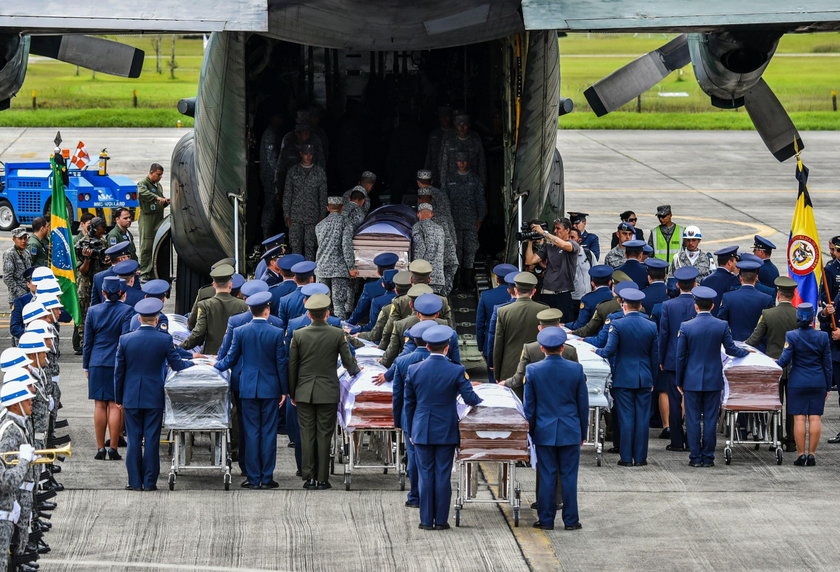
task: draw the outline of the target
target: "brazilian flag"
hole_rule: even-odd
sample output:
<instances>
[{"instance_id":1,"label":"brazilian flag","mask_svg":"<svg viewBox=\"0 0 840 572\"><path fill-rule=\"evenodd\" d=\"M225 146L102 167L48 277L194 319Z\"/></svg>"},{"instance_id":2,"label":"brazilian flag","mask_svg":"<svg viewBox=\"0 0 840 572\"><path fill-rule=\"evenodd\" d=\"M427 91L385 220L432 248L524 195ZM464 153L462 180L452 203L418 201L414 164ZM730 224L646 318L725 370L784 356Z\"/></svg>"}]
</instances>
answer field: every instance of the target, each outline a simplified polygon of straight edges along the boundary
<instances>
[{"instance_id":1,"label":"brazilian flag","mask_svg":"<svg viewBox=\"0 0 840 572\"><path fill-rule=\"evenodd\" d=\"M62 291L60 298L65 309L72 317L75 324L79 324L81 317L76 281L76 262L71 231L69 227L64 186L67 175L66 163L61 155L57 153L50 159L52 171L51 225L51 268L57 279Z\"/></svg>"}]
</instances>

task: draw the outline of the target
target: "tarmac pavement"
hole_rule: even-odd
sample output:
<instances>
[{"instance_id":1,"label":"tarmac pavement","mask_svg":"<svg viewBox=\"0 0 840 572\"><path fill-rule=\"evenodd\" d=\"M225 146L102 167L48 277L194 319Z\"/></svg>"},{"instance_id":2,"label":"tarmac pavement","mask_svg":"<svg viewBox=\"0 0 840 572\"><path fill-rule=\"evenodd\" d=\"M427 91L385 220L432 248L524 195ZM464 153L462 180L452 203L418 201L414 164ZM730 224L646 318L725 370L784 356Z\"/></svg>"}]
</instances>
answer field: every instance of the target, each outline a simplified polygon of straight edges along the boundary
<instances>
[{"instance_id":1,"label":"tarmac pavement","mask_svg":"<svg viewBox=\"0 0 840 572\"><path fill-rule=\"evenodd\" d=\"M718 466L704 469L690 469L686 453L670 453L652 429L648 467L616 467L617 455L605 454L603 467L596 467L591 447L584 450L580 469L579 498L582 531L534 531L529 503L534 499L534 478L531 469L519 469L524 509L520 528L513 527L510 506L470 505L462 511L462 526L446 532L418 531L418 511L404 507L396 476L371 469L354 474L352 491L346 492L337 473L330 491L303 491L284 435L280 437L276 478L282 487L272 491L241 491L237 470L229 493L223 490L221 473L182 474L174 492L166 489L169 459L163 447L158 492L125 492L126 476L123 461L93 461L92 409L80 363L70 347L70 327L62 328L62 417L69 419L74 451L58 477L68 489L58 496L52 532L45 537L53 551L41 558L41 570L360 570L364 569L557 570L707 570L836 569L840 515L836 508L840 446L823 443L840 430L836 393L830 394L816 467L794 467L794 453L786 453L780 467L766 448L736 447L732 466L722 463L722 439L718 440ZM757 231L784 247L797 189L791 162L779 166L753 132L648 132L560 131L557 139L566 165L567 209L590 212L590 229L602 236L602 258L621 210L636 209L646 230L653 224L656 204L670 203L680 225L698 219L709 248L734 242L746 248ZM187 130L63 129L64 141L84 140L91 152L107 145L113 172L141 178L153 160L167 166L172 147ZM808 149L803 157L812 171L811 188L823 244L836 230L840 133L803 133ZM0 161L17 160L51 147L54 129L0 129ZM5 319L0 325L1 347L9 344ZM10 246L9 233L0 233L0 247Z\"/></svg>"}]
</instances>

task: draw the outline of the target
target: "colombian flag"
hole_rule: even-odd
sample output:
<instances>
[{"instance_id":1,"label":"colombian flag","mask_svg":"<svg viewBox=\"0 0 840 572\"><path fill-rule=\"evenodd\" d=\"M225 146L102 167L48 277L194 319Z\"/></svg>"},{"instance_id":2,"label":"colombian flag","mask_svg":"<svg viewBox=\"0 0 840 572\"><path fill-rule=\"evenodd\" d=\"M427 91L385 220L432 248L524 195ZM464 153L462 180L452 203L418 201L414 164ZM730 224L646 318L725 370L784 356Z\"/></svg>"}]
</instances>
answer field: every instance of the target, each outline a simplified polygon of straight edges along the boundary
<instances>
[{"instance_id":1,"label":"colombian flag","mask_svg":"<svg viewBox=\"0 0 840 572\"><path fill-rule=\"evenodd\" d=\"M787 251L787 258L789 275L798 285L794 301L794 307L803 302L813 304L814 308L818 308L819 290L822 278L822 265L818 234L813 211L813 207L807 187L807 182L809 171L803 164L801 160L797 158L796 178L799 184L798 189L798 194L793 217Z\"/></svg>"},{"instance_id":2,"label":"colombian flag","mask_svg":"<svg viewBox=\"0 0 840 572\"><path fill-rule=\"evenodd\" d=\"M51 268L61 287L62 292L60 299L66 310L73 318L75 324L79 324L81 316L76 283L76 261L72 238L69 226L64 187L64 179L66 175L66 165L63 158L58 152L50 161L52 170L51 227Z\"/></svg>"}]
</instances>

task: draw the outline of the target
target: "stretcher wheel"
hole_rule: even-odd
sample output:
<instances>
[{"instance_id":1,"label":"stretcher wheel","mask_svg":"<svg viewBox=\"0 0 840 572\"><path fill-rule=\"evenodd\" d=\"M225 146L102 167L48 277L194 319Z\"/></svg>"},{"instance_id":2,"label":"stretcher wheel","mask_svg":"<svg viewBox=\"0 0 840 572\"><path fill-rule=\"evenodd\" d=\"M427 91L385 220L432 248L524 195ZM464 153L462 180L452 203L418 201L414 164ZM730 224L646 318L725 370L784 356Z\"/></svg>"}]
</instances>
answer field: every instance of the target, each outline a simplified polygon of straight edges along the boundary
<instances>
[{"instance_id":1,"label":"stretcher wheel","mask_svg":"<svg viewBox=\"0 0 840 572\"><path fill-rule=\"evenodd\" d=\"M402 473L400 475L400 491L404 491L405 489L405 475L406 474Z\"/></svg>"},{"instance_id":2,"label":"stretcher wheel","mask_svg":"<svg viewBox=\"0 0 840 572\"><path fill-rule=\"evenodd\" d=\"M776 460L776 464L778 465L782 465L783 461L783 452L780 446L775 449Z\"/></svg>"},{"instance_id":3,"label":"stretcher wheel","mask_svg":"<svg viewBox=\"0 0 840 572\"><path fill-rule=\"evenodd\" d=\"M456 507L455 510L455 523L456 527L460 527L461 516L460 511L461 513L460 508Z\"/></svg>"},{"instance_id":4,"label":"stretcher wheel","mask_svg":"<svg viewBox=\"0 0 840 572\"><path fill-rule=\"evenodd\" d=\"M728 448L727 447L724 451L724 455L725 463L726 465L730 465L732 460L732 450Z\"/></svg>"},{"instance_id":5,"label":"stretcher wheel","mask_svg":"<svg viewBox=\"0 0 840 572\"><path fill-rule=\"evenodd\" d=\"M600 453L596 454L596 465L597 467L601 467L602 465L602 455L603 454Z\"/></svg>"},{"instance_id":6,"label":"stretcher wheel","mask_svg":"<svg viewBox=\"0 0 840 572\"><path fill-rule=\"evenodd\" d=\"M383 474L387 474L386 475L388 474L388 469L386 468L383 469Z\"/></svg>"},{"instance_id":7,"label":"stretcher wheel","mask_svg":"<svg viewBox=\"0 0 840 572\"><path fill-rule=\"evenodd\" d=\"M175 487L176 478L174 473L169 473L168 480L169 491L174 491Z\"/></svg>"},{"instance_id":8,"label":"stretcher wheel","mask_svg":"<svg viewBox=\"0 0 840 572\"><path fill-rule=\"evenodd\" d=\"M224 478L224 487L225 491L230 491L231 477L230 473L225 473Z\"/></svg>"},{"instance_id":9,"label":"stretcher wheel","mask_svg":"<svg viewBox=\"0 0 840 572\"><path fill-rule=\"evenodd\" d=\"M345 472L344 477L345 490L350 492L351 488L351 482L352 478L350 474Z\"/></svg>"},{"instance_id":10,"label":"stretcher wheel","mask_svg":"<svg viewBox=\"0 0 840 572\"><path fill-rule=\"evenodd\" d=\"M330 458L330 474L335 474L335 458L336 457L332 456Z\"/></svg>"},{"instance_id":11,"label":"stretcher wheel","mask_svg":"<svg viewBox=\"0 0 840 572\"><path fill-rule=\"evenodd\" d=\"M520 516L520 511L517 507L515 510L514 508L514 526L517 527L519 526Z\"/></svg>"}]
</instances>

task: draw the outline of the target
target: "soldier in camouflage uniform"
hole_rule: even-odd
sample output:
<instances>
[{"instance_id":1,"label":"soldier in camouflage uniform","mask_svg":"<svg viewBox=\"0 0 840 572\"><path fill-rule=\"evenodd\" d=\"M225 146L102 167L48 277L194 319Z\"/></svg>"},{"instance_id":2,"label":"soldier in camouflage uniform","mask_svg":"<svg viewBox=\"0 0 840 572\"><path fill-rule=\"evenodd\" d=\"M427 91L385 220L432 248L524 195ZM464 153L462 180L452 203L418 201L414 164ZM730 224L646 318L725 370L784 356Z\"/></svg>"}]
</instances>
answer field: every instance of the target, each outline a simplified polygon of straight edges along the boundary
<instances>
[{"instance_id":1,"label":"soldier in camouflage uniform","mask_svg":"<svg viewBox=\"0 0 840 572\"><path fill-rule=\"evenodd\" d=\"M147 177L137 183L138 200L140 207L138 222L140 237L140 268L141 280L146 281L152 279L153 263L152 259L154 239L158 229L164 220L164 210L172 201L163 195L163 188L160 183L164 170L160 164L152 163Z\"/></svg>"},{"instance_id":2,"label":"soldier in camouflage uniform","mask_svg":"<svg viewBox=\"0 0 840 572\"><path fill-rule=\"evenodd\" d=\"M351 190L349 196L343 199L344 208L341 214L350 221L354 233L364 220L365 216L364 206L367 196L362 187L358 186Z\"/></svg>"},{"instance_id":3,"label":"soldier in camouflage uniform","mask_svg":"<svg viewBox=\"0 0 840 572\"><path fill-rule=\"evenodd\" d=\"M423 169L417 172L418 196L418 204L425 202L434 205L435 220L447 233L447 239L451 241L454 249L455 237L455 226L452 216L452 210L448 194L431 185L431 171Z\"/></svg>"},{"instance_id":4,"label":"soldier in camouflage uniform","mask_svg":"<svg viewBox=\"0 0 840 572\"><path fill-rule=\"evenodd\" d=\"M319 282L323 283L330 288L334 309L337 317L345 321L351 314L353 309L353 292L351 280L359 275L355 267L355 255L352 242L353 236L353 227L349 218L342 216L343 200L340 196L328 197L328 216L316 225L315 230L318 246L315 261L317 265L316 275Z\"/></svg>"},{"instance_id":5,"label":"soldier in camouflage uniform","mask_svg":"<svg viewBox=\"0 0 840 572\"><path fill-rule=\"evenodd\" d=\"M27 281L23 275L24 271L32 265L31 254L27 247L29 235L25 228L19 227L12 231L13 246L3 253L3 279L8 289L9 306L13 306L15 299L29 292Z\"/></svg>"},{"instance_id":6,"label":"soldier in camouflage uniform","mask_svg":"<svg viewBox=\"0 0 840 572\"><path fill-rule=\"evenodd\" d=\"M486 214L486 204L484 188L478 176L471 171L467 154L460 152L456 154L457 173L449 181L445 189L452 207L452 217L455 225L456 243L456 254L461 268L462 288L465 289L472 279L471 273L474 265L475 255L478 250L478 231Z\"/></svg>"},{"instance_id":7,"label":"soldier in camouflage uniform","mask_svg":"<svg viewBox=\"0 0 840 572\"><path fill-rule=\"evenodd\" d=\"M286 134L281 141L274 176L274 184L277 196L282 195L282 191L286 188L286 181L289 171L300 162L300 154L304 147L310 145L313 156L313 163L324 169L326 164L322 143L315 134L311 132L310 126L306 123L298 122L294 130ZM284 211L283 215L288 217L288 212Z\"/></svg>"},{"instance_id":8,"label":"soldier in camouflage uniform","mask_svg":"<svg viewBox=\"0 0 840 572\"><path fill-rule=\"evenodd\" d=\"M674 257L671 262L669 267L668 276L672 276L677 269L687 266L693 266L698 270L699 274L697 281L701 280L712 273L717 267L715 259L711 253L702 251L699 247L700 242L702 239L702 234L699 228L693 225L689 225L683 229L683 246Z\"/></svg>"},{"instance_id":9,"label":"soldier in camouflage uniform","mask_svg":"<svg viewBox=\"0 0 840 572\"><path fill-rule=\"evenodd\" d=\"M486 185L486 166L484 149L480 136L470 129L470 117L465 114L455 115L455 130L444 137L441 146L439 165L441 187L445 188L457 171L455 156L459 151L467 154L469 163L481 181L482 186Z\"/></svg>"},{"instance_id":10,"label":"soldier in camouflage uniform","mask_svg":"<svg viewBox=\"0 0 840 572\"><path fill-rule=\"evenodd\" d=\"M635 228L630 224L626 222L621 222L617 228L617 233L619 240L618 245L609 251L605 258L604 263L615 269L623 265L626 261L626 257L623 243L635 239Z\"/></svg>"},{"instance_id":11,"label":"soldier in camouflage uniform","mask_svg":"<svg viewBox=\"0 0 840 572\"><path fill-rule=\"evenodd\" d=\"M289 245L292 252L302 254L309 260L314 260L316 249L315 225L324 217L327 200L327 181L324 169L314 163L314 148L310 145L304 145L300 153L301 161L290 169L286 178L283 205L286 225L289 229Z\"/></svg>"},{"instance_id":12,"label":"soldier in camouflage uniform","mask_svg":"<svg viewBox=\"0 0 840 572\"><path fill-rule=\"evenodd\" d=\"M130 259L138 261L133 235L129 230L132 222L132 218L131 211L127 208L123 207L114 209L114 218L115 226L106 234L106 241L109 247L111 247L123 242L127 241L128 243L126 252Z\"/></svg>"},{"instance_id":13,"label":"soldier in camouflage uniform","mask_svg":"<svg viewBox=\"0 0 840 572\"><path fill-rule=\"evenodd\" d=\"M32 395L28 380L22 379L21 370L12 370L12 375L5 375L10 380L0 388L0 402L4 407L0 417L0 452L18 452L16 465L0 462L0 551L5 557L11 548L12 553L21 553L28 539L28 529L38 465L31 464L35 457L31 431L27 418L31 413ZM19 546L12 547L11 543L16 524L21 529ZM0 556L0 570L7 570L8 559ZM22 518L25 508L21 505L27 505L29 514Z\"/></svg>"},{"instance_id":14,"label":"soldier in camouflage uniform","mask_svg":"<svg viewBox=\"0 0 840 572\"><path fill-rule=\"evenodd\" d=\"M439 163L441 147L444 138L449 134L454 132L452 125L452 109L448 106L442 106L438 108L438 114L439 126L432 130L428 137L426 157L424 164L424 168L432 171L432 180L436 183L440 184L440 178Z\"/></svg>"},{"instance_id":15,"label":"soldier in camouflage uniform","mask_svg":"<svg viewBox=\"0 0 840 572\"><path fill-rule=\"evenodd\" d=\"M74 331L74 350L80 356L84 335L84 325L87 312L91 304L91 299L94 275L109 268L104 261L104 252L107 247L105 240L106 226L104 219L95 216L90 222L87 236L79 239L75 244L77 265L77 291L79 302L81 319L76 331Z\"/></svg>"},{"instance_id":16,"label":"soldier in camouflage uniform","mask_svg":"<svg viewBox=\"0 0 840 572\"><path fill-rule=\"evenodd\" d=\"M32 403L31 419L34 431L34 444L38 450L45 448L49 422L52 388L52 381L46 370L47 364L47 347L42 336L33 332L27 332L20 337L20 346L27 354L34 363L26 368L34 380L35 394Z\"/></svg>"},{"instance_id":17,"label":"soldier in camouflage uniform","mask_svg":"<svg viewBox=\"0 0 840 572\"><path fill-rule=\"evenodd\" d=\"M413 258L427 260L432 267L431 285L434 291L439 294L447 295L451 289L453 277L458 268L458 261L454 254L454 249L446 246L447 239L446 234L442 227L432 220L433 214L433 206L427 203L421 203L418 207L418 221L412 228L412 238Z\"/></svg>"},{"instance_id":18,"label":"soldier in camouflage uniform","mask_svg":"<svg viewBox=\"0 0 840 572\"><path fill-rule=\"evenodd\" d=\"M31 258L31 264L35 266L43 266L50 267L50 262L49 252L50 246L49 236L50 230L50 221L44 217L36 217L32 223L32 234L30 234L28 241L28 248Z\"/></svg>"}]
</instances>

